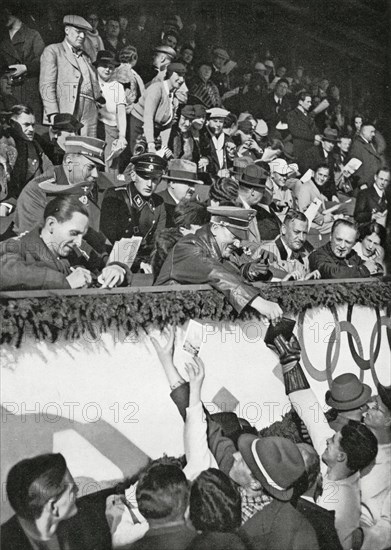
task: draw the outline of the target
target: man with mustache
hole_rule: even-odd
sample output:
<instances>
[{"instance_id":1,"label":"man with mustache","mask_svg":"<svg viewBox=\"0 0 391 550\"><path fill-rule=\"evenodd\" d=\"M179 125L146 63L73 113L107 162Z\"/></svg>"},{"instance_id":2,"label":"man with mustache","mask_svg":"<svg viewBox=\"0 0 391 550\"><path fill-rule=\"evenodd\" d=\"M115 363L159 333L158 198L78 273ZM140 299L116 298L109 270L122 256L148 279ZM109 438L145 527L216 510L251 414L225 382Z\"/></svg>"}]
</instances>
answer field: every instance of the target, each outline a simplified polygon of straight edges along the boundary
<instances>
[{"instance_id":1,"label":"man with mustache","mask_svg":"<svg viewBox=\"0 0 391 550\"><path fill-rule=\"evenodd\" d=\"M261 296L260 290L248 283L242 275L241 270L229 260L242 240L248 240L250 220L255 216L255 210L235 207L229 207L216 206L207 209L211 216L211 222L200 229L194 234L189 235L179 240L169 253L156 280L155 285L178 284L199 284L208 283L222 293L239 314L247 305L274 322L278 321L283 312L277 303L265 300ZM251 271L251 267L248 263L248 270Z\"/></svg>"},{"instance_id":2,"label":"man with mustache","mask_svg":"<svg viewBox=\"0 0 391 550\"><path fill-rule=\"evenodd\" d=\"M330 242L314 251L309 255L309 265L311 271L318 270L324 279L332 279L355 278L368 277L382 271L381 266L373 259L364 260L352 249L357 240L358 228L356 224L348 219L339 219L334 222L331 232Z\"/></svg>"}]
</instances>

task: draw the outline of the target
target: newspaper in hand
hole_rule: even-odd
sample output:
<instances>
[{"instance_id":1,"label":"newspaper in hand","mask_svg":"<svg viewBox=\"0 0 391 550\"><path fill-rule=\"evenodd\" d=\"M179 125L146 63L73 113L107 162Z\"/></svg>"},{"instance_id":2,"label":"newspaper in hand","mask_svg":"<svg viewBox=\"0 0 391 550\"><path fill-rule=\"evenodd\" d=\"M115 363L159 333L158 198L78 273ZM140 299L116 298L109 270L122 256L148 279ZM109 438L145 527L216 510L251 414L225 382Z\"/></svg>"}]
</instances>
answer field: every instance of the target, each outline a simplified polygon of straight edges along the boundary
<instances>
[{"instance_id":1,"label":"newspaper in hand","mask_svg":"<svg viewBox=\"0 0 391 550\"><path fill-rule=\"evenodd\" d=\"M343 168L343 174L345 177L349 177L353 174L359 169L362 164L362 161L358 159L354 158L353 158L349 160L349 161Z\"/></svg>"},{"instance_id":2,"label":"newspaper in hand","mask_svg":"<svg viewBox=\"0 0 391 550\"><path fill-rule=\"evenodd\" d=\"M310 228L313 221L315 217L323 203L322 202L319 198L314 198L313 200L304 213L308 220L308 229Z\"/></svg>"},{"instance_id":3,"label":"newspaper in hand","mask_svg":"<svg viewBox=\"0 0 391 550\"><path fill-rule=\"evenodd\" d=\"M137 255L142 239L142 237L135 236L130 238L123 238L119 241L116 241L110 254L109 258L108 263L115 262L119 262L124 264L131 268Z\"/></svg>"},{"instance_id":4,"label":"newspaper in hand","mask_svg":"<svg viewBox=\"0 0 391 550\"><path fill-rule=\"evenodd\" d=\"M303 175L300 179L303 183L304 183L310 180L314 177L314 172L312 169L308 169Z\"/></svg>"}]
</instances>

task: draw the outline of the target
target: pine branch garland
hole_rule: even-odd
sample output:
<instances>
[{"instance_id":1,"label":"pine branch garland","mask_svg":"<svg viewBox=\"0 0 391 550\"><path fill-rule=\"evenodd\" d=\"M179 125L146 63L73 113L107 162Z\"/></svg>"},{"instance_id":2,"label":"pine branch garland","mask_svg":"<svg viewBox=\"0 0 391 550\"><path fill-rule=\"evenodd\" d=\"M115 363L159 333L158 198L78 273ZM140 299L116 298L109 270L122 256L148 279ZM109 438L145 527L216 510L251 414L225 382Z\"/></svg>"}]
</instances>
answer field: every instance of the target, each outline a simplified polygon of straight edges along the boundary
<instances>
[{"instance_id":1,"label":"pine branch garland","mask_svg":"<svg viewBox=\"0 0 391 550\"><path fill-rule=\"evenodd\" d=\"M79 338L85 334L95 338L100 334L109 330L123 331L126 336L133 333L137 334L151 324L162 330L168 324L182 325L190 319L194 319L231 322L237 319L246 320L259 316L250 308L246 308L239 317L221 293L215 290L195 291L186 290L174 292L169 291L160 293L106 294L63 296L51 296L40 298L2 299L0 303L0 343L7 343L19 347L26 334L33 335L36 339L55 342L60 337L70 340ZM345 304L366 306L372 308L388 306L391 302L391 284L372 280L367 282L356 282L309 285L291 285L271 284L263 285L260 291L265 299L277 301L285 313L297 314L307 309L317 307L327 307Z\"/></svg>"}]
</instances>

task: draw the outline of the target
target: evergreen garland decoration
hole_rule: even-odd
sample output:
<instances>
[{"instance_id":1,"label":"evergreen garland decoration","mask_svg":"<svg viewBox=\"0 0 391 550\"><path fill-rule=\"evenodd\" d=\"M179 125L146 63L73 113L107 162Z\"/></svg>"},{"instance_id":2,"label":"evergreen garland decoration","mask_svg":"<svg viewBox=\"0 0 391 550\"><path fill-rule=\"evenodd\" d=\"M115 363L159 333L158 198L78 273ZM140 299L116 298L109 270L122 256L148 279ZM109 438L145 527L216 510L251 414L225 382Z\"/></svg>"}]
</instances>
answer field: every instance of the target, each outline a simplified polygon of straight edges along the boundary
<instances>
[{"instance_id":1,"label":"evergreen garland decoration","mask_svg":"<svg viewBox=\"0 0 391 550\"><path fill-rule=\"evenodd\" d=\"M195 291L168 291L164 292L138 292L122 294L99 293L92 295L62 295L37 298L1 298L0 307L0 343L7 343L19 347L25 335L33 336L39 340L56 341L60 336L70 340L76 339L86 334L95 339L103 332L111 330L123 331L126 335L138 333L149 325L162 329L169 324L181 325L190 319L221 321L247 320L258 316L254 310L246 308L239 317L221 293L215 290ZM315 307L345 304L384 308L391 303L391 284L382 281L352 282L299 285L286 285L275 283L260 285L260 294L266 299L277 301L285 313L297 314L301 311Z\"/></svg>"}]
</instances>

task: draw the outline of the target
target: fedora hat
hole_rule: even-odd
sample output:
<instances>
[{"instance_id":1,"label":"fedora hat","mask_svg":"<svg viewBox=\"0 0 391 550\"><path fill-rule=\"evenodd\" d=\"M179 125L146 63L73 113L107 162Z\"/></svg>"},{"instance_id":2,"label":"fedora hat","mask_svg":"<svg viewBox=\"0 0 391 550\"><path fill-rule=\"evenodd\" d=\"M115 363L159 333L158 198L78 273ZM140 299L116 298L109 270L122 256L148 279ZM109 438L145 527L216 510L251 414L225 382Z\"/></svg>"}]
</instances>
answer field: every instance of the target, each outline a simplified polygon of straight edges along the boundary
<instances>
[{"instance_id":1,"label":"fedora hat","mask_svg":"<svg viewBox=\"0 0 391 550\"><path fill-rule=\"evenodd\" d=\"M53 121L51 125L53 130L63 131L68 132L72 132L77 133L84 125L75 117L69 113L58 113L53 117Z\"/></svg>"},{"instance_id":2,"label":"fedora hat","mask_svg":"<svg viewBox=\"0 0 391 550\"><path fill-rule=\"evenodd\" d=\"M98 51L96 60L92 63L95 67L103 66L104 67L118 67L120 64L120 62L116 60L115 54L110 51L106 50L102 50Z\"/></svg>"},{"instance_id":3,"label":"fedora hat","mask_svg":"<svg viewBox=\"0 0 391 550\"><path fill-rule=\"evenodd\" d=\"M338 131L336 129L330 128L325 128L325 129L321 137L324 141L337 142L339 141L338 135Z\"/></svg>"},{"instance_id":4,"label":"fedora hat","mask_svg":"<svg viewBox=\"0 0 391 550\"><path fill-rule=\"evenodd\" d=\"M253 164L253 159L250 157L243 156L245 157L235 157L233 161L233 166L230 171L232 175L241 177L246 167L252 164Z\"/></svg>"},{"instance_id":5,"label":"fedora hat","mask_svg":"<svg viewBox=\"0 0 391 550\"><path fill-rule=\"evenodd\" d=\"M380 382L377 385L378 394L384 404L388 409L391 413L391 386L385 387L387 386L383 386Z\"/></svg>"},{"instance_id":6,"label":"fedora hat","mask_svg":"<svg viewBox=\"0 0 391 550\"><path fill-rule=\"evenodd\" d=\"M327 405L337 410L345 411L349 410L358 409L368 401L371 395L372 391L370 387L359 380L355 374L351 373L346 373L337 377L332 381L330 389L326 393L325 398Z\"/></svg>"},{"instance_id":7,"label":"fedora hat","mask_svg":"<svg viewBox=\"0 0 391 550\"><path fill-rule=\"evenodd\" d=\"M249 187L258 188L265 188L266 181L268 177L268 173L264 169L258 165L252 163L245 167L242 174L239 179L239 184Z\"/></svg>"},{"instance_id":8,"label":"fedora hat","mask_svg":"<svg viewBox=\"0 0 391 550\"><path fill-rule=\"evenodd\" d=\"M188 160L182 159L174 159L168 162L168 169L167 173L162 176L162 179L166 179L174 183L199 184L205 183L197 178L197 167L196 163Z\"/></svg>"},{"instance_id":9,"label":"fedora hat","mask_svg":"<svg viewBox=\"0 0 391 550\"><path fill-rule=\"evenodd\" d=\"M305 472L305 465L300 452L296 444L287 438L279 437L269 437L259 438L258 436L250 434L244 434L239 437L238 446L240 452L245 462L250 469L255 478L258 480L271 496L281 501L290 501L294 494L295 484Z\"/></svg>"}]
</instances>

